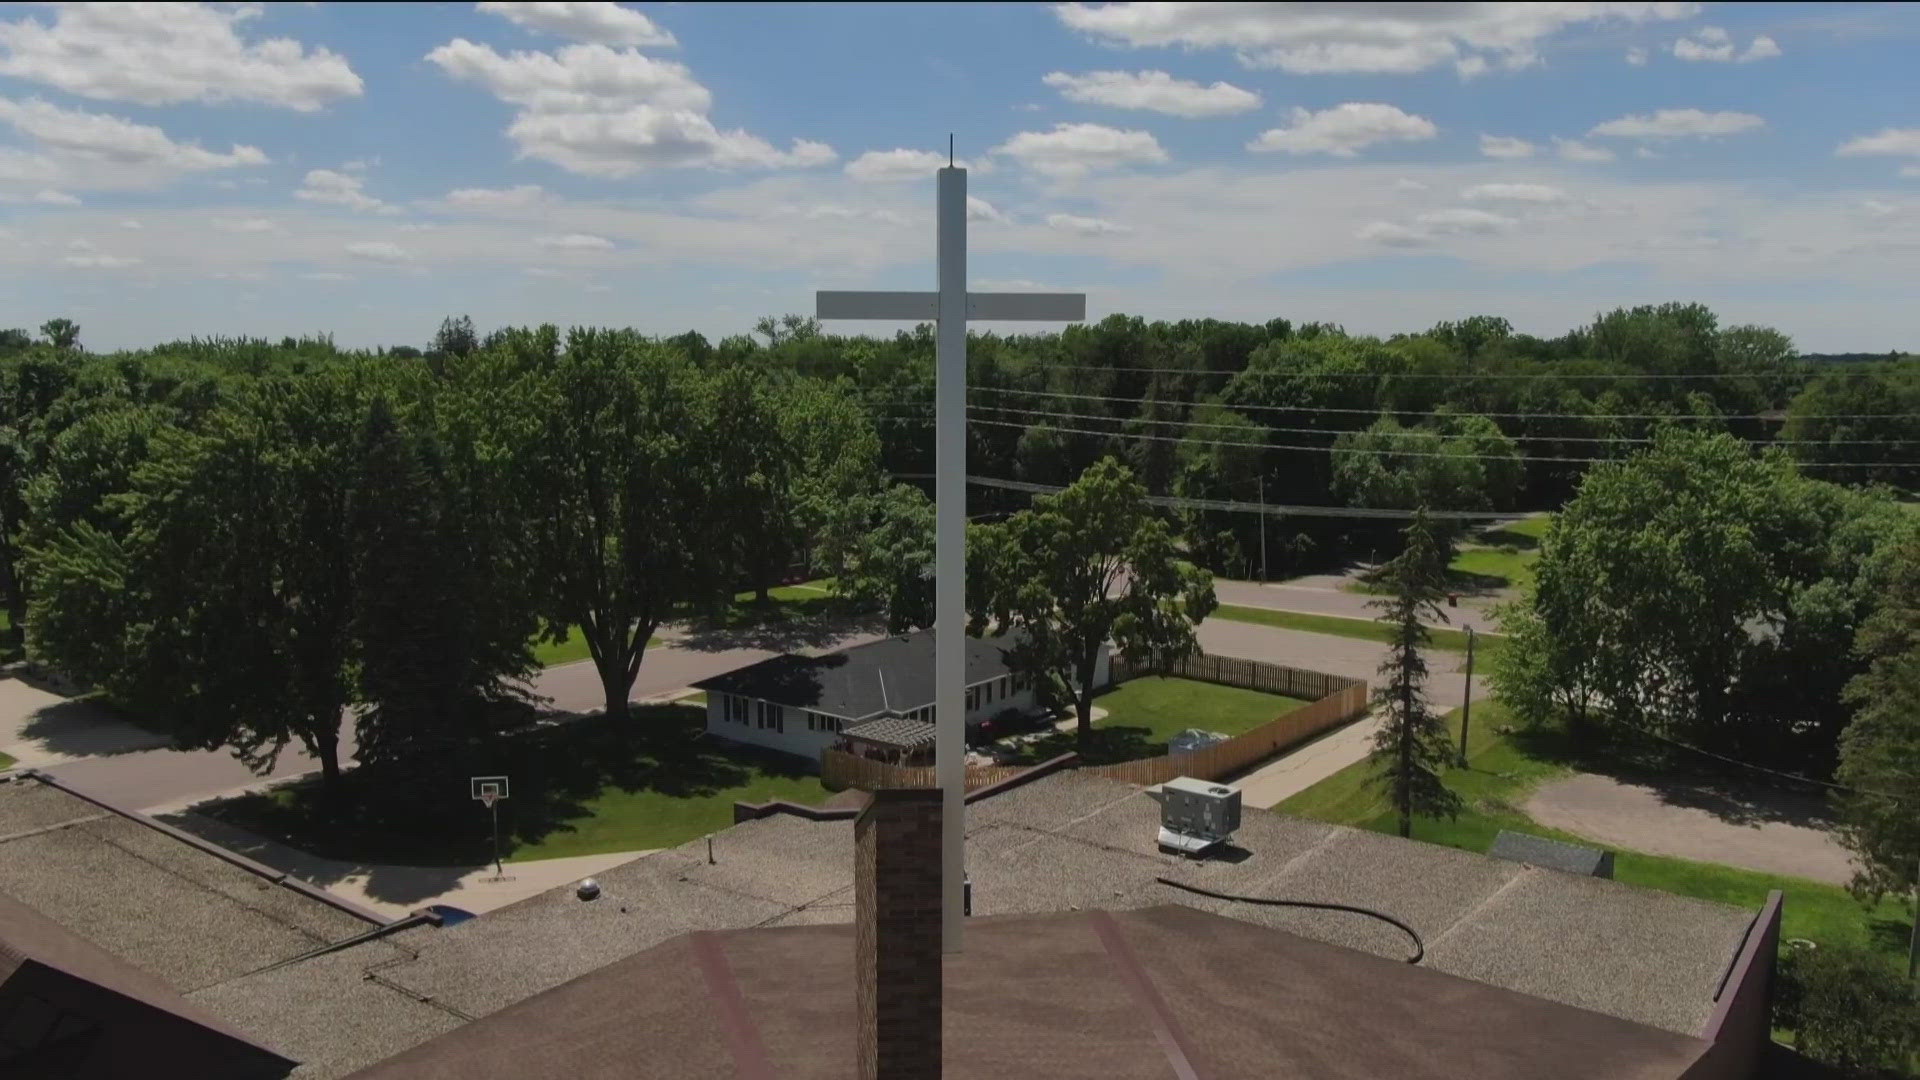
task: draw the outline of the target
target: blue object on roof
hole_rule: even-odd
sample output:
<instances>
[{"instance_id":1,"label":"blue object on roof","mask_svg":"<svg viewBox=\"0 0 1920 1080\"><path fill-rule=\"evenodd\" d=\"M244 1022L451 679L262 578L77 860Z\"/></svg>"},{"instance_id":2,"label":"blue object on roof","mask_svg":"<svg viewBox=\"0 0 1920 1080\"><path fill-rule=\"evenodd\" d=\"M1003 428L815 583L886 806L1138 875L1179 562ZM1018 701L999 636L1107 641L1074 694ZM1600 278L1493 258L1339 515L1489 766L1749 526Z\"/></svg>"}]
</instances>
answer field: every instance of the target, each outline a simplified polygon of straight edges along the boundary
<instances>
[{"instance_id":1,"label":"blue object on roof","mask_svg":"<svg viewBox=\"0 0 1920 1080\"><path fill-rule=\"evenodd\" d=\"M460 908L448 905L436 904L428 906L427 910L438 916L442 919L441 928L450 927L475 918L475 914Z\"/></svg>"}]
</instances>

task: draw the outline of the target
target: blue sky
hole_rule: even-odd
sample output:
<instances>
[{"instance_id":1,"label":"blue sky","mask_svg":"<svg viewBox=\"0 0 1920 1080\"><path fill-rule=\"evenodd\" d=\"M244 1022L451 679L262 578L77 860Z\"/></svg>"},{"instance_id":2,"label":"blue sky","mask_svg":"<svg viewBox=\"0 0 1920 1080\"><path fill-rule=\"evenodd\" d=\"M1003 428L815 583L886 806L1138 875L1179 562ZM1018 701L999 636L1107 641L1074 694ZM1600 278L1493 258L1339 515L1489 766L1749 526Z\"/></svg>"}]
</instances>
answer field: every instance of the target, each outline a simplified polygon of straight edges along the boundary
<instances>
[{"instance_id":1,"label":"blue sky","mask_svg":"<svg viewBox=\"0 0 1920 1080\"><path fill-rule=\"evenodd\" d=\"M550 321L737 334L761 314L809 310L815 288L926 288L932 276L932 172L952 132L975 198L970 270L975 288L1085 290L1091 315L1320 320L1383 335L1477 313L1503 314L1525 331L1556 334L1618 304L1698 299L1730 322L1774 324L1810 351L1920 349L1920 308L1911 294L1920 248L1920 7L1891 5L1543 4L775 5L497 3L487 4L19 4L0 7L0 326L73 316L95 349L195 335L330 332L344 345L421 343L445 314L469 312L480 326Z\"/></svg>"}]
</instances>

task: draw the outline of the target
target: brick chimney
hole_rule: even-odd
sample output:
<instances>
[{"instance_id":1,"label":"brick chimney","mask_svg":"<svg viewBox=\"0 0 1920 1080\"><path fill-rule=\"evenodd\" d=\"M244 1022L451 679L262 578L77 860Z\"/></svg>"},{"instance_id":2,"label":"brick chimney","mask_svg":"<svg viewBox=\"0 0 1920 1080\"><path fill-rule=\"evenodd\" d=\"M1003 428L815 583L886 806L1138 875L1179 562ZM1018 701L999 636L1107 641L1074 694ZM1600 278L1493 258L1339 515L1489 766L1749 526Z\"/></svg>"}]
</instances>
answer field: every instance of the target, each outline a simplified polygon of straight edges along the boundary
<instances>
[{"instance_id":1,"label":"brick chimney","mask_svg":"<svg viewBox=\"0 0 1920 1080\"><path fill-rule=\"evenodd\" d=\"M937 789L884 789L876 791L855 820L856 860L855 885L856 980L859 1080L939 1080L942 1061L941 791Z\"/></svg>"}]
</instances>

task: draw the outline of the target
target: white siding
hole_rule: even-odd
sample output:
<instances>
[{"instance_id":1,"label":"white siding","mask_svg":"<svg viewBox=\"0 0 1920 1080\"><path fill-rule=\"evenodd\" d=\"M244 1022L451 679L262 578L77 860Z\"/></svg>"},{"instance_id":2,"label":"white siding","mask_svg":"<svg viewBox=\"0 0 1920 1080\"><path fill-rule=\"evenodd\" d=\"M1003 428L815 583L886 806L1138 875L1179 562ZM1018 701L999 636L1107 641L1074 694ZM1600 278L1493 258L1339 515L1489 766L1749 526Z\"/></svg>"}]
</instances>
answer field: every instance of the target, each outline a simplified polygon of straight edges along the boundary
<instances>
[{"instance_id":1,"label":"white siding","mask_svg":"<svg viewBox=\"0 0 1920 1080\"><path fill-rule=\"evenodd\" d=\"M710 693L706 729L708 734L731 741L759 746L803 757L818 762L820 750L833 746L838 734L830 731L808 730L806 710L789 707L783 708L781 726L777 728L761 727L761 709L766 703L753 699L737 699L747 702L747 714L744 722L728 719L725 714L725 703L732 695Z\"/></svg>"}]
</instances>

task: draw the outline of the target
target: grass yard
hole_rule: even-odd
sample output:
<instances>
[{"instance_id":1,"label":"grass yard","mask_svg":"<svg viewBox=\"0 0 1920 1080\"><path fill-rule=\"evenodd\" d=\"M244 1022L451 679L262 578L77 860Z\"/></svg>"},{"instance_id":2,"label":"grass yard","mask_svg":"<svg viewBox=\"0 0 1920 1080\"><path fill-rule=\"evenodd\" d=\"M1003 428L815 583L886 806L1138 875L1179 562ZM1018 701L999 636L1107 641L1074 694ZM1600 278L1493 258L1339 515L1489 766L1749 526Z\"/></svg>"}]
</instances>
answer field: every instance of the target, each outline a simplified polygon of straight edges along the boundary
<instances>
[{"instance_id":1,"label":"grass yard","mask_svg":"<svg viewBox=\"0 0 1920 1080\"><path fill-rule=\"evenodd\" d=\"M499 803L503 848L512 861L669 847L731 825L733 802L778 799L818 806L830 796L800 759L732 747L697 736L704 726L705 708L677 704L635 707L632 721L621 726L590 719L507 739L434 777L414 778L406 785L385 784L348 772L352 807L331 823L323 811L317 782L303 781L228 801L210 810L216 817L326 858L403 865L479 865L492 857L487 814L468 797L468 776L497 773L510 775L511 797Z\"/></svg>"},{"instance_id":2,"label":"grass yard","mask_svg":"<svg viewBox=\"0 0 1920 1080\"><path fill-rule=\"evenodd\" d=\"M11 768L17 761L4 752L0 752L0 770Z\"/></svg>"},{"instance_id":3,"label":"grass yard","mask_svg":"<svg viewBox=\"0 0 1920 1080\"><path fill-rule=\"evenodd\" d=\"M590 653L581 628L576 626L570 628L566 639L560 642L538 641L533 646L533 653L537 666L548 667L590 659ZM662 644L658 636L649 639L648 648Z\"/></svg>"},{"instance_id":4,"label":"grass yard","mask_svg":"<svg viewBox=\"0 0 1920 1080\"><path fill-rule=\"evenodd\" d=\"M10 615L6 610L0 608L0 663L10 662L21 658L22 650L11 643L9 639L12 625Z\"/></svg>"},{"instance_id":5,"label":"grass yard","mask_svg":"<svg viewBox=\"0 0 1920 1080\"><path fill-rule=\"evenodd\" d=\"M1167 740L1185 729L1196 728L1231 735L1244 733L1309 703L1288 697L1175 677L1144 676L1129 680L1095 698L1095 705L1108 713L1093 724L1094 743L1084 758L1094 765L1164 755ZM1076 734L1072 730L1051 732L1022 748L1021 761L1039 762L1076 748Z\"/></svg>"},{"instance_id":6,"label":"grass yard","mask_svg":"<svg viewBox=\"0 0 1920 1080\"><path fill-rule=\"evenodd\" d=\"M1870 909L1855 900L1844 888L1814 881L1625 850L1616 850L1615 878L1633 884L1755 910L1772 888L1784 892L1783 937L1801 937L1817 942L1867 944L1904 965L1909 916L1900 901L1889 899ZM1576 835L1536 825L1519 808L1536 784L1572 771L1572 756L1556 734L1496 733L1495 727L1511 721L1496 702L1475 703L1469 743L1469 768L1449 771L1445 782L1468 803L1456 821L1414 819L1414 838L1483 853L1503 827L1577 843L1592 843ZM1276 811L1388 833L1397 832L1397 818L1373 783L1370 763L1360 762L1280 803ZM1457 740L1460 720L1457 709L1448 716Z\"/></svg>"},{"instance_id":7,"label":"grass yard","mask_svg":"<svg viewBox=\"0 0 1920 1080\"><path fill-rule=\"evenodd\" d=\"M1258 624L1284 629L1333 635L1384 643L1390 640L1392 631L1388 625L1379 621L1223 604L1217 607L1211 617ZM1464 652L1467 646L1467 634L1463 631L1441 627L1430 629L1431 647L1443 650ZM1504 639L1499 635L1478 632L1475 643L1476 668L1488 660Z\"/></svg>"}]
</instances>

